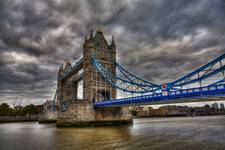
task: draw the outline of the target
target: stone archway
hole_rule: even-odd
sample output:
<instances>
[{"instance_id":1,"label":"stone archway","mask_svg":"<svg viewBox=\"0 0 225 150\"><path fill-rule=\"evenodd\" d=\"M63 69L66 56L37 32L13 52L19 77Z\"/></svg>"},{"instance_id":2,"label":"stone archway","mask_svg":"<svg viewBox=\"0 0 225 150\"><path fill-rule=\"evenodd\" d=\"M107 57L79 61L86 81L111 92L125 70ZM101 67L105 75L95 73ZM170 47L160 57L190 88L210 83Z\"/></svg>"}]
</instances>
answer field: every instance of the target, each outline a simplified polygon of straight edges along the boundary
<instances>
[{"instance_id":1,"label":"stone archway","mask_svg":"<svg viewBox=\"0 0 225 150\"><path fill-rule=\"evenodd\" d=\"M96 91L98 92L93 96L92 102L96 102L105 100L109 100L111 98L110 91L104 90L105 89L101 90Z\"/></svg>"}]
</instances>

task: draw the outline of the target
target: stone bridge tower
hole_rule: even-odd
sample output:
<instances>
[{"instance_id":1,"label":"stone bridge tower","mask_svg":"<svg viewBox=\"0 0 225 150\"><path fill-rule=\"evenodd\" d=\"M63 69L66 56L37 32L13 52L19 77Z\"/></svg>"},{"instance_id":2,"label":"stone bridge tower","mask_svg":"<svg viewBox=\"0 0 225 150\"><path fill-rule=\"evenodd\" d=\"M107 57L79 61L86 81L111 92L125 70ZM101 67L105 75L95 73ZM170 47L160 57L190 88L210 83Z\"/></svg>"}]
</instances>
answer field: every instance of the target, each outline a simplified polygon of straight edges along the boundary
<instances>
[{"instance_id":1,"label":"stone bridge tower","mask_svg":"<svg viewBox=\"0 0 225 150\"><path fill-rule=\"evenodd\" d=\"M116 60L116 46L114 41L114 37L112 37L112 41L110 45L106 41L102 31L99 28L96 32L95 36L93 38L92 30L89 39L85 39L84 45L83 48L83 60L84 76L83 80L84 86L83 85L84 91L84 99L90 102L94 102L109 99L115 99L116 97L116 89L111 87L111 86L98 72L95 67L91 62L91 56L95 56L97 60L99 60L102 65L113 74L116 75L116 67L114 63Z\"/></svg>"},{"instance_id":2,"label":"stone bridge tower","mask_svg":"<svg viewBox=\"0 0 225 150\"><path fill-rule=\"evenodd\" d=\"M124 124L128 124L132 122L132 119L127 106L120 107L94 108L93 103L99 101L112 99L116 99L116 89L111 86L101 75L96 69L94 65L91 60L93 55L111 74L116 75L116 67L114 63L116 60L116 45L113 36L111 42L112 43L108 44L100 28L96 32L94 36L93 35L92 30L89 37L85 37L85 40L83 46L83 58L77 63L73 67L67 60L65 63L59 70L58 90L57 99L59 109L57 119L57 125L62 127L65 126L96 126L103 125ZM77 95L79 88L78 83L82 80L83 82L83 98L79 99ZM83 69L82 73L78 73Z\"/></svg>"}]
</instances>

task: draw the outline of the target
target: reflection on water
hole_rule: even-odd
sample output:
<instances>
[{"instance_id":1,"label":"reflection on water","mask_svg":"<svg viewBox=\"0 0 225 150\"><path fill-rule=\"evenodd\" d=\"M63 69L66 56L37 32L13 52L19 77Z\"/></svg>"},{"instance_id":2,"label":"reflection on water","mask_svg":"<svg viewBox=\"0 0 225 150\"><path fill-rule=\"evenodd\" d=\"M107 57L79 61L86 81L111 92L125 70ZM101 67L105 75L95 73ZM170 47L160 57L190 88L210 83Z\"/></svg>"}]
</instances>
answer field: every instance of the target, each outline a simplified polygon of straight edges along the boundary
<instances>
[{"instance_id":1,"label":"reflection on water","mask_svg":"<svg viewBox=\"0 0 225 150\"><path fill-rule=\"evenodd\" d=\"M165 150L163 149L171 150L175 149L190 150L198 149L207 150L225 150L225 116L209 116L207 117L191 117L173 118L135 119L132 126L87 128L67 128L59 129L55 128L55 124L22 123L0 124L0 150L7 150L16 149L23 150L27 149L38 150L50 150L54 149L58 150L85 149L91 150L126 149L130 149L147 150L151 149L158 150Z\"/></svg>"},{"instance_id":2,"label":"reflection on water","mask_svg":"<svg viewBox=\"0 0 225 150\"><path fill-rule=\"evenodd\" d=\"M73 129L61 129L57 130L57 149L71 149L72 146L75 149L95 149L97 150L102 149L113 149L111 148L117 149L128 146L127 144L130 140L131 142L131 137L129 133L129 128L125 127L115 128L110 128L93 128Z\"/></svg>"}]
</instances>

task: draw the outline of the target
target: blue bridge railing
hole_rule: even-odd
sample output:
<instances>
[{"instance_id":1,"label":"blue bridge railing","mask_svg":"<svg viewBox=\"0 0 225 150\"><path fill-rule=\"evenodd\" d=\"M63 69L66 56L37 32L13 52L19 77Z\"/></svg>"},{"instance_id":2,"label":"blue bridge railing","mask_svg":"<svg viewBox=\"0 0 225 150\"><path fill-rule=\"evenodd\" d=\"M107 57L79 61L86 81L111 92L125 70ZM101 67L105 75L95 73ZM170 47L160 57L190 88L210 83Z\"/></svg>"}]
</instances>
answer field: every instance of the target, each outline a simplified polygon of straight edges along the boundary
<instances>
[{"instance_id":1,"label":"blue bridge railing","mask_svg":"<svg viewBox=\"0 0 225 150\"><path fill-rule=\"evenodd\" d=\"M105 107L125 105L140 104L149 103L149 104L153 102L171 100L181 99L190 98L204 97L209 96L225 96L225 84L221 84L223 85L218 85L202 87L186 89L181 90L177 91L165 91L161 93L157 93L148 95L139 96L135 97L131 97L118 99L107 100L99 102L95 102L94 105L94 107Z\"/></svg>"}]
</instances>

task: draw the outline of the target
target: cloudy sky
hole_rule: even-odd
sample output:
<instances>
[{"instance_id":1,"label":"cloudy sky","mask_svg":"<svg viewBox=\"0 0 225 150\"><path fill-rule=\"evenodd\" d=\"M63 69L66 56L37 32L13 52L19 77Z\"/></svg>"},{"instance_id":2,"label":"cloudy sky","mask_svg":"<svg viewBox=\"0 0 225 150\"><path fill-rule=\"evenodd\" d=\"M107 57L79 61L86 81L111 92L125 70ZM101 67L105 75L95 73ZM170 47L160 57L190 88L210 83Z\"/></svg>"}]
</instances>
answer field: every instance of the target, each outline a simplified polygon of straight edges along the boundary
<instances>
[{"instance_id":1,"label":"cloudy sky","mask_svg":"<svg viewBox=\"0 0 225 150\"><path fill-rule=\"evenodd\" d=\"M38 104L42 103L45 99L52 99L56 88L57 74L58 67L66 59L72 59L81 57L84 38L88 33L91 28L95 29L99 25L103 27L103 30L107 40L111 42L111 35L114 35L117 47L118 61L129 70L147 79L158 83L171 81L204 64L225 52L225 1L221 0L174 0L172 1L164 0L91 0L87 1L83 0L0 0L0 102L7 102L12 104L17 95L24 97L23 104L33 103Z\"/></svg>"}]
</instances>

